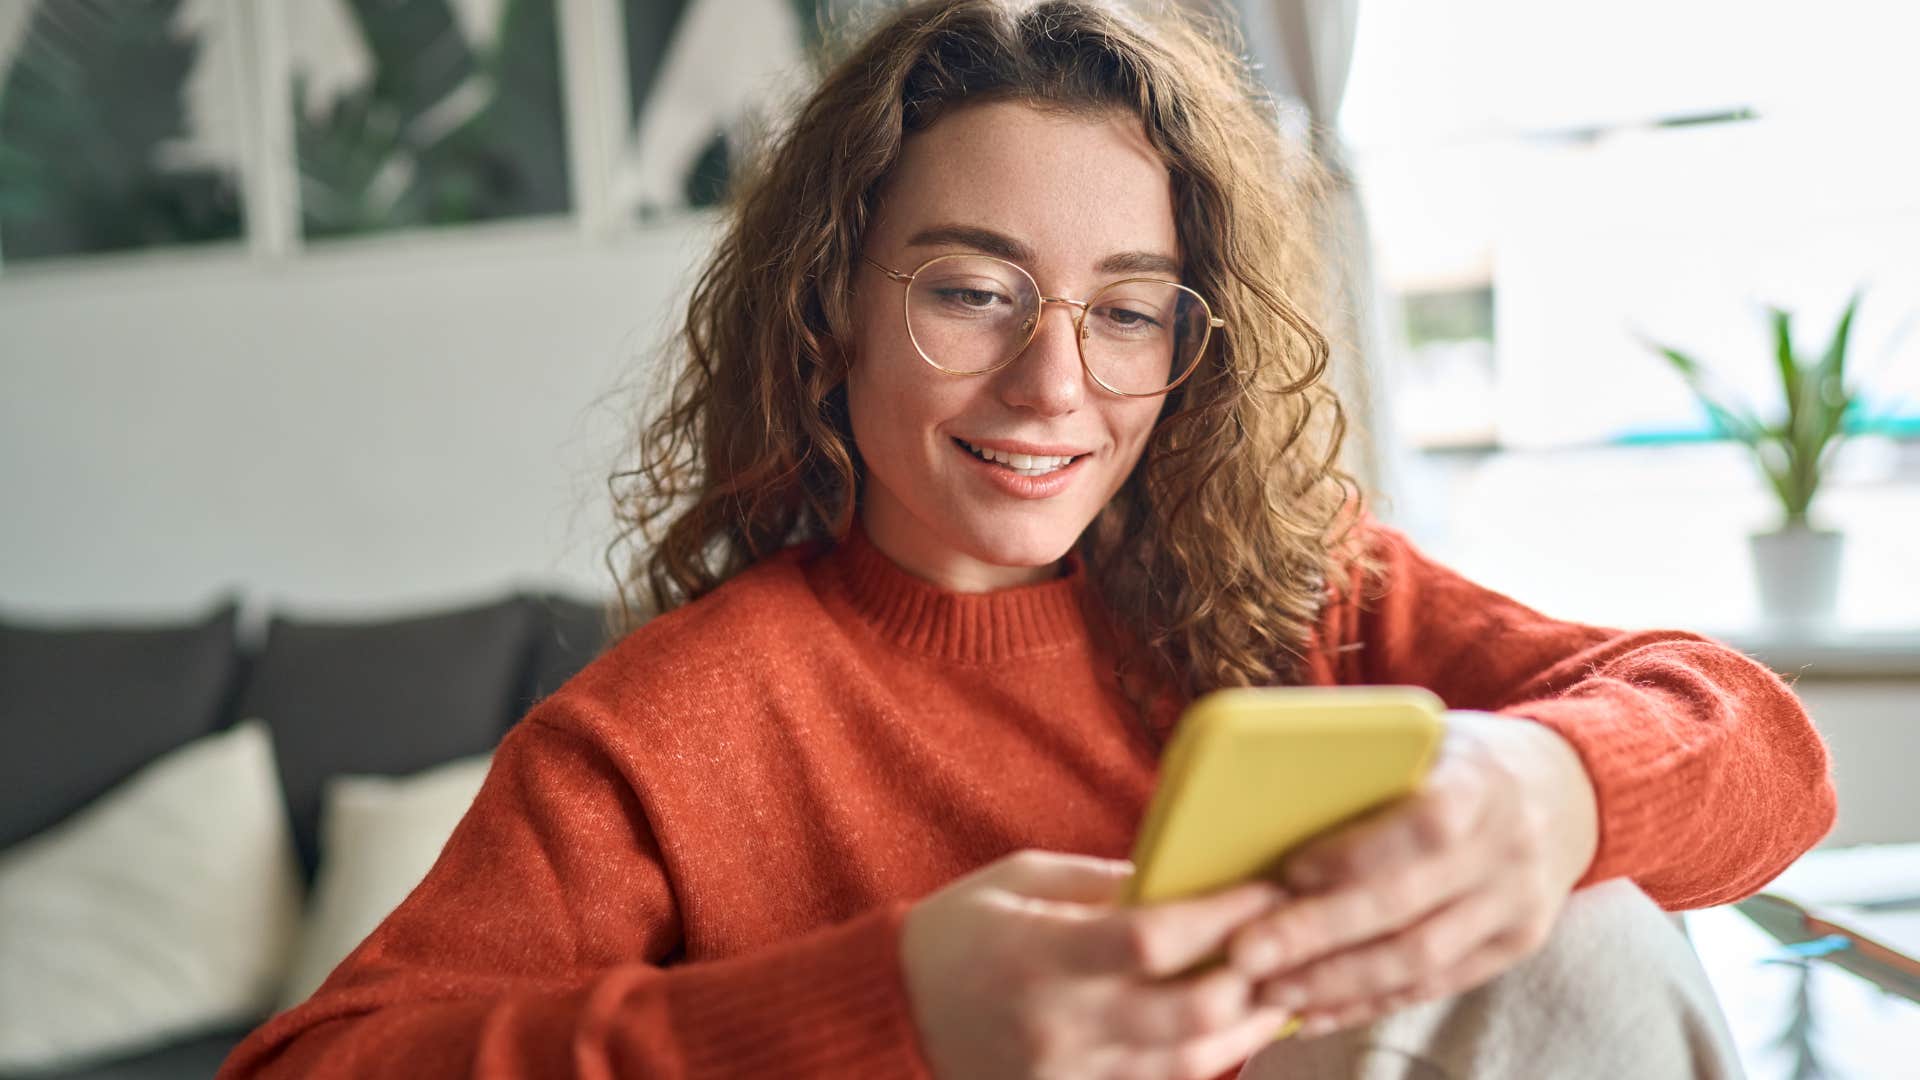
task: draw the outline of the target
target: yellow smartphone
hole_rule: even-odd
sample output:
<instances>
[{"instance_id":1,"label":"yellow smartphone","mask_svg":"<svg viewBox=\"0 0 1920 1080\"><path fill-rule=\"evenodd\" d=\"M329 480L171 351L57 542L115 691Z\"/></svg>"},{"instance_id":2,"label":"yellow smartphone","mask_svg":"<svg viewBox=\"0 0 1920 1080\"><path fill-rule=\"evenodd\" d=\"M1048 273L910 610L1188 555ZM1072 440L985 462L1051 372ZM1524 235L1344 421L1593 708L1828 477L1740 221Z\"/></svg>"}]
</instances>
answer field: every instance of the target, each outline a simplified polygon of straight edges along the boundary
<instances>
[{"instance_id":1,"label":"yellow smartphone","mask_svg":"<svg viewBox=\"0 0 1920 1080\"><path fill-rule=\"evenodd\" d=\"M1423 686L1371 686L1240 688L1211 692L1188 705L1162 757L1160 777L1131 854L1135 870L1122 902L1140 904L1188 898L1265 876L1277 881L1280 864L1301 842L1415 791L1433 762L1444 730L1445 703ZM1191 972L1224 960L1224 951L1194 964ZM1283 1039L1298 1029L1297 1017L1275 1036Z\"/></svg>"}]
</instances>

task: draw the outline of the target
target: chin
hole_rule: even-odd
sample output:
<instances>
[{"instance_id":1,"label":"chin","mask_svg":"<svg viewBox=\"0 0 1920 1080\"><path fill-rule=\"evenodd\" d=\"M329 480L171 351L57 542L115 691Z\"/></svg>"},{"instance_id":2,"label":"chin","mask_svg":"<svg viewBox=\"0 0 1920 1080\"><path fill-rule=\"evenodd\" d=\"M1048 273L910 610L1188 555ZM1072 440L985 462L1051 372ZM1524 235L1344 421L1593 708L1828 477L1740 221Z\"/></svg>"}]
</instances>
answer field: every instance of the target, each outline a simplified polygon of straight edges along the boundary
<instances>
[{"instance_id":1,"label":"chin","mask_svg":"<svg viewBox=\"0 0 1920 1080\"><path fill-rule=\"evenodd\" d=\"M1013 523L1001 521L973 522L967 530L972 555L988 564L1006 567L1041 567L1063 558L1072 548L1084 529L1084 524L1060 521L1033 521Z\"/></svg>"}]
</instances>

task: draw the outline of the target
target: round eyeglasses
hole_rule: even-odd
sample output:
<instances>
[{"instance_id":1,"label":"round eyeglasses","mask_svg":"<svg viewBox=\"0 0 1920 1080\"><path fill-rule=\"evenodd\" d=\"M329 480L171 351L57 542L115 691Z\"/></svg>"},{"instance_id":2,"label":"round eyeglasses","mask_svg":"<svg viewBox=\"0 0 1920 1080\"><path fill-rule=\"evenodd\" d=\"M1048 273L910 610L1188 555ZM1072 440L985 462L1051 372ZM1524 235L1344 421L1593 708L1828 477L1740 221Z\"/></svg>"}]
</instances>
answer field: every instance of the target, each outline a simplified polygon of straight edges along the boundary
<instances>
[{"instance_id":1,"label":"round eyeglasses","mask_svg":"<svg viewBox=\"0 0 1920 1080\"><path fill-rule=\"evenodd\" d=\"M1153 397L1175 389L1195 371L1213 330L1225 326L1199 294L1181 284L1154 278L1127 278L1107 284L1086 301L1042 295L1032 275L1018 264L991 255L956 253L932 257L907 274L863 256L866 261L905 287L904 311L909 336L923 360L941 372L961 376L985 374L1006 366L1023 352L1036 335L1045 303L1061 303L1077 309L1073 323L1084 369L1101 388L1123 397Z\"/></svg>"}]
</instances>

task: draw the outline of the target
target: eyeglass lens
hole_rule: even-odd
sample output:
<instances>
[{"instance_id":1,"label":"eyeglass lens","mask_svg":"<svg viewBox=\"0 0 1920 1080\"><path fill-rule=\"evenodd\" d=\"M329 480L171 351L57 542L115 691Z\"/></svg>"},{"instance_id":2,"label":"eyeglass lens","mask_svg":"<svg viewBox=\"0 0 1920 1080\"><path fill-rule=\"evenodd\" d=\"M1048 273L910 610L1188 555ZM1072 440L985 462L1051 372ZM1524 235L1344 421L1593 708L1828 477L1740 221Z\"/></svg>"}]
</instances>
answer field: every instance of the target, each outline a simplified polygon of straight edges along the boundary
<instances>
[{"instance_id":1,"label":"eyeglass lens","mask_svg":"<svg viewBox=\"0 0 1920 1080\"><path fill-rule=\"evenodd\" d=\"M907 290L907 327L923 354L937 366L958 373L976 373L992 369L1013 358L1030 340L1043 306L1033 281L1014 265L992 257L960 255L937 259L920 270ZM1184 377L1196 361L1208 331L1208 312L1196 293L1171 283L1135 280L1112 283L1090 299L1082 324L1080 346L1089 368L1102 383L1124 394L1156 393Z\"/></svg>"}]
</instances>

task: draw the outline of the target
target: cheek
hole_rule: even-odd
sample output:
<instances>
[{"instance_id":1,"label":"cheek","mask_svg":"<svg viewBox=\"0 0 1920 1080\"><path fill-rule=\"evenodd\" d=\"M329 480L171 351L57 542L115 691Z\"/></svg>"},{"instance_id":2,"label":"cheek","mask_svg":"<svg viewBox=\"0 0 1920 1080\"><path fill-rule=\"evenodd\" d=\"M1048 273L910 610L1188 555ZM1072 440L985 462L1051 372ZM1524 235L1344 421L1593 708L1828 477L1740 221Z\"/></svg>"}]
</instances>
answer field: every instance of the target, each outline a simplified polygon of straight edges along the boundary
<instances>
[{"instance_id":1,"label":"cheek","mask_svg":"<svg viewBox=\"0 0 1920 1080\"><path fill-rule=\"evenodd\" d=\"M897 388L888 385L891 365L886 362L894 346L871 311L861 310L858 315L855 346L847 377L849 422L856 442L874 448L885 433L880 422L890 414L890 399L897 397Z\"/></svg>"},{"instance_id":2,"label":"cheek","mask_svg":"<svg viewBox=\"0 0 1920 1080\"><path fill-rule=\"evenodd\" d=\"M857 441L865 437L874 449L883 444L899 450L925 442L929 430L980 407L977 396L992 391L987 379L957 379L941 374L925 363L914 347L896 310L887 309L866 314L859 331L858 348L847 379L850 419Z\"/></svg>"},{"instance_id":3,"label":"cheek","mask_svg":"<svg viewBox=\"0 0 1920 1080\"><path fill-rule=\"evenodd\" d=\"M1130 471L1142 452L1154 428L1163 403L1159 398L1128 402L1116 406L1116 413L1110 418L1110 426L1116 445L1120 448L1121 472Z\"/></svg>"},{"instance_id":4,"label":"cheek","mask_svg":"<svg viewBox=\"0 0 1920 1080\"><path fill-rule=\"evenodd\" d=\"M874 459L902 454L920 442L926 429L946 418L945 388L932 383L918 368L910 344L903 339L893 342L884 331L867 335L847 377L849 419L856 443L863 448L871 468ZM903 347L910 351L904 356L899 351Z\"/></svg>"},{"instance_id":5,"label":"cheek","mask_svg":"<svg viewBox=\"0 0 1920 1080\"><path fill-rule=\"evenodd\" d=\"M870 372L870 365L862 360L855 362L847 377L848 419L855 444L869 460L869 468L876 452L885 442L885 431L876 429L876 422L887 414L884 388L875 384Z\"/></svg>"}]
</instances>

